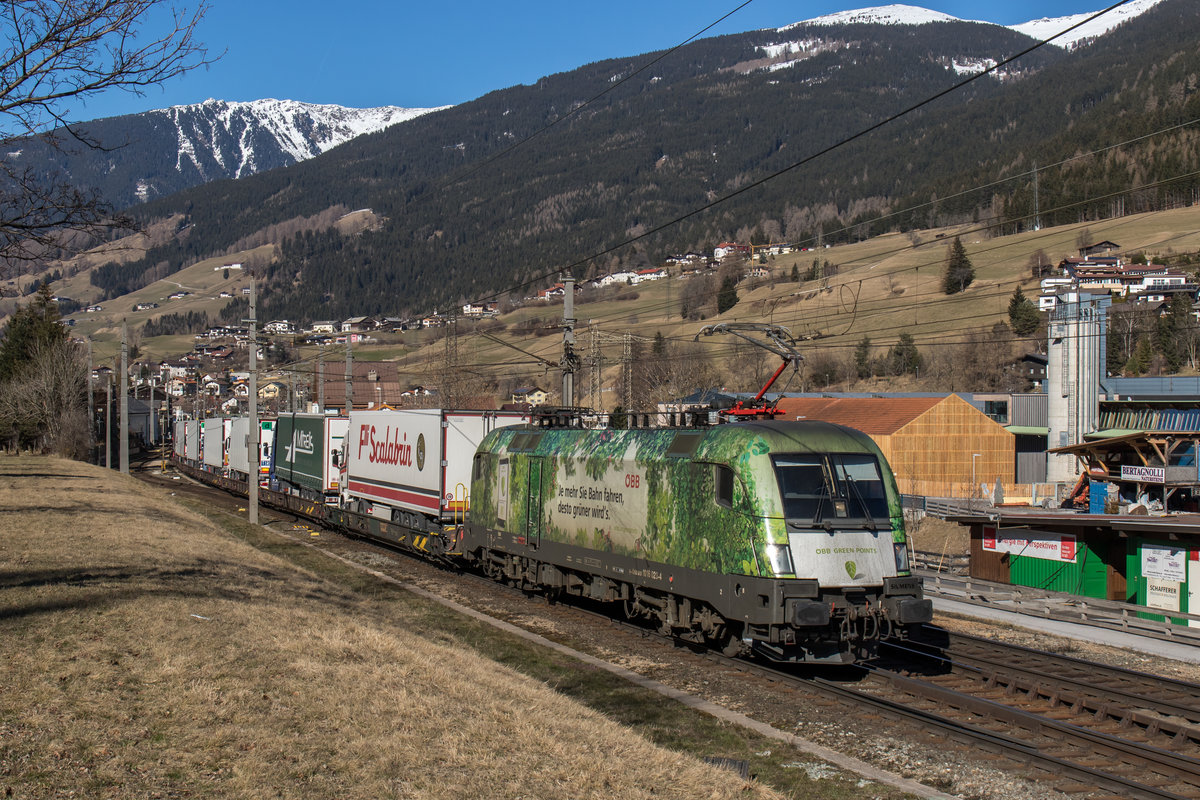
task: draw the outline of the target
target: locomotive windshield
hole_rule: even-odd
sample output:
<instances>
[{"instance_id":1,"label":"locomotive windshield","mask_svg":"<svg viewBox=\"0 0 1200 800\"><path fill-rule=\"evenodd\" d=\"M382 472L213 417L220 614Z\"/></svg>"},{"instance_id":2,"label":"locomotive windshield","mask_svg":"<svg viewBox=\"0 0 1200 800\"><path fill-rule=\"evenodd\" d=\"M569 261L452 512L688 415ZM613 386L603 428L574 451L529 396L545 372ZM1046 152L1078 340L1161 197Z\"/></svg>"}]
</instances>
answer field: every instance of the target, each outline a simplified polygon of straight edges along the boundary
<instances>
[{"instance_id":1,"label":"locomotive windshield","mask_svg":"<svg viewBox=\"0 0 1200 800\"><path fill-rule=\"evenodd\" d=\"M820 525L838 520L862 520L871 526L875 520L887 526L889 515L888 502L877 459L869 454L825 454L774 455L772 459L779 485L785 517L790 521Z\"/></svg>"}]
</instances>

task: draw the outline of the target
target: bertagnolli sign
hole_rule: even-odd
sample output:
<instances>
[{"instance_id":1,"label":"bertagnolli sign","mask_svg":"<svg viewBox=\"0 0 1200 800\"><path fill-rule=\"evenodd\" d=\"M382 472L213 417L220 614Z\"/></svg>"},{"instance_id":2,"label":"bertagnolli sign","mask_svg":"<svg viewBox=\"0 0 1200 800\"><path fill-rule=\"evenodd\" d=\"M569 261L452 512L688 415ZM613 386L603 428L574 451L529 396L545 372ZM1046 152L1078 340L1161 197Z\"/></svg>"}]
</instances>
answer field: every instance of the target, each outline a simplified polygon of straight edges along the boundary
<instances>
[{"instance_id":1,"label":"bertagnolli sign","mask_svg":"<svg viewBox=\"0 0 1200 800\"><path fill-rule=\"evenodd\" d=\"M1121 480L1142 482L1147 483L1165 483L1165 468L1161 467L1135 466L1122 465L1121 470Z\"/></svg>"}]
</instances>

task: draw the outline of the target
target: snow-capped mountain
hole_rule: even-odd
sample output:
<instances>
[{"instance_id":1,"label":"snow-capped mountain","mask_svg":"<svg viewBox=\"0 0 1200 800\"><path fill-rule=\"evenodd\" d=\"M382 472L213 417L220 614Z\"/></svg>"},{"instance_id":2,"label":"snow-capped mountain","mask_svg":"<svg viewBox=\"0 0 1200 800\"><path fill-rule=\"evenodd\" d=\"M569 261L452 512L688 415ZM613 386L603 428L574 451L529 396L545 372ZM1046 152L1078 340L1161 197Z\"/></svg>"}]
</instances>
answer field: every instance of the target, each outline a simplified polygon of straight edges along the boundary
<instances>
[{"instance_id":1,"label":"snow-capped mountain","mask_svg":"<svg viewBox=\"0 0 1200 800\"><path fill-rule=\"evenodd\" d=\"M924 8L901 4L890 5L842 11L794 23L777 30L782 33L799 26L826 26L856 24L917 25L939 22L960 21L956 17Z\"/></svg>"},{"instance_id":2,"label":"snow-capped mountain","mask_svg":"<svg viewBox=\"0 0 1200 800\"><path fill-rule=\"evenodd\" d=\"M163 116L174 125L178 133L179 153L175 169L183 170L187 162L204 176L210 167L202 154L210 152L222 171L235 178L261 171L265 162L277 167L281 155L293 163L313 157L357 136L377 131L438 109L409 109L390 106L362 109L353 109L335 105L316 105L287 100L266 99L248 102L230 102L211 99L201 103L147 112L152 116Z\"/></svg>"},{"instance_id":3,"label":"snow-capped mountain","mask_svg":"<svg viewBox=\"0 0 1200 800\"><path fill-rule=\"evenodd\" d=\"M21 143L3 156L9 161L48 171L53 168L65 171L76 185L97 188L116 207L126 207L217 179L238 178L307 160L361 135L372 133L440 109L385 107L361 109L269 99L246 102L213 101L97 120L76 126L76 130L100 143L101 149L76 147L63 155L32 139Z\"/></svg>"},{"instance_id":4,"label":"snow-capped mountain","mask_svg":"<svg viewBox=\"0 0 1200 800\"><path fill-rule=\"evenodd\" d=\"M777 29L780 34L798 27L858 24L912 25L960 21L989 23L977 20L964 20L939 12L915 6L899 4L844 11L802 21ZM1134 0L1054 40L1055 45L1069 49L1084 41L1088 41L1145 12L1162 0ZM1037 39L1045 39L1091 17L1095 11L1057 18L1044 18L1014 25L1003 26Z\"/></svg>"}]
</instances>

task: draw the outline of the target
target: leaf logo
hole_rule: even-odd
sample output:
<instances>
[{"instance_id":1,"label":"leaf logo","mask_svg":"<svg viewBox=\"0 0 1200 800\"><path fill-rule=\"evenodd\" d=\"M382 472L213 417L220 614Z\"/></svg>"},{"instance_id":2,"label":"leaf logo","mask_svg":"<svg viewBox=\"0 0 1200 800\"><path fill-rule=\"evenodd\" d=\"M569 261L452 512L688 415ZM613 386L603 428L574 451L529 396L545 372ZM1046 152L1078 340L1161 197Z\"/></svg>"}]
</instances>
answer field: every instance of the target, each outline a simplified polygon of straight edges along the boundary
<instances>
[{"instance_id":1,"label":"leaf logo","mask_svg":"<svg viewBox=\"0 0 1200 800\"><path fill-rule=\"evenodd\" d=\"M850 578L853 579L857 576L857 567L856 562L852 561L846 561L844 565L846 571Z\"/></svg>"}]
</instances>

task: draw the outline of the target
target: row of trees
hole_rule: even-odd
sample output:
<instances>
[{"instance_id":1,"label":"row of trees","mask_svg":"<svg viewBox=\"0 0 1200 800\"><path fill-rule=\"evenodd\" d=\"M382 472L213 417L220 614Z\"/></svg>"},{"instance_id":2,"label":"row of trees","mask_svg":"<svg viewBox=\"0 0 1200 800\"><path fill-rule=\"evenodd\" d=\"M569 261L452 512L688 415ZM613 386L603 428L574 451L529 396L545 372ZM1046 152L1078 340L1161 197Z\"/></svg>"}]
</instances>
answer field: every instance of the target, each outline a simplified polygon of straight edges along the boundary
<instances>
[{"instance_id":1,"label":"row of trees","mask_svg":"<svg viewBox=\"0 0 1200 800\"><path fill-rule=\"evenodd\" d=\"M18 308L6 324L0 344L0 436L8 448L52 452L66 457L83 458L87 453L90 442L90 418L87 407L87 388L89 377L85 352L77 345L70 342L47 284L43 285L28 306Z\"/></svg>"}]
</instances>

